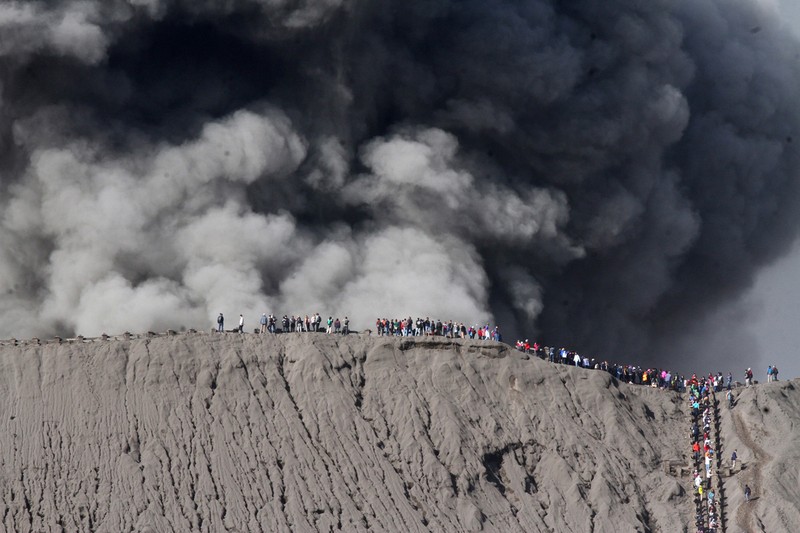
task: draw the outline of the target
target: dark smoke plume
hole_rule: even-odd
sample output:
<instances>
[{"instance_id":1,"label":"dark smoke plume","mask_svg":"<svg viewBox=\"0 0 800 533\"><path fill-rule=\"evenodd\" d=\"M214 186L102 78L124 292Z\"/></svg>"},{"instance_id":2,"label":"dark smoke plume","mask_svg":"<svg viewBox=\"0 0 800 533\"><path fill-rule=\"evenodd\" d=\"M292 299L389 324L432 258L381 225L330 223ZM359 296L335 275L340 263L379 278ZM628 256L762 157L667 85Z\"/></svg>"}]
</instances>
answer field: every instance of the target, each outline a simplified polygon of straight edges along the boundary
<instances>
[{"instance_id":1,"label":"dark smoke plume","mask_svg":"<svg viewBox=\"0 0 800 533\"><path fill-rule=\"evenodd\" d=\"M0 337L206 326L219 311L255 318L263 312L349 314L355 327L366 327L378 316L418 315L502 324L507 336L522 334L610 357L686 365L701 323L751 285L757 270L784 252L796 237L800 213L798 121L800 76L797 41L781 27L778 9L754 0L547 1L543 0L390 0L66 1L6 2L0 6Z\"/></svg>"}]
</instances>

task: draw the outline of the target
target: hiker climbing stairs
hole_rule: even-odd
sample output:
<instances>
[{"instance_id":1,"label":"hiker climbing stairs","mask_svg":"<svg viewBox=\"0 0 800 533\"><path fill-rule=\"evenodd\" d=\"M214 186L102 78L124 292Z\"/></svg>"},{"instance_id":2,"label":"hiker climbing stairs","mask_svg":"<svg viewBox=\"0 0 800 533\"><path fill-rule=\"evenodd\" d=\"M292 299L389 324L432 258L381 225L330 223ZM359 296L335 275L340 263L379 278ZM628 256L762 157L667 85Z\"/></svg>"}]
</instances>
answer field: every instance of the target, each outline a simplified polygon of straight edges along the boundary
<instances>
[{"instance_id":1,"label":"hiker climbing stairs","mask_svg":"<svg viewBox=\"0 0 800 533\"><path fill-rule=\"evenodd\" d=\"M688 386L688 405L691 425L690 442L692 472L695 515L695 525L698 531L714 533L724 531L724 518L721 511L725 499L721 482L721 445L719 407L712 380L698 380L694 375Z\"/></svg>"},{"instance_id":2,"label":"hiker climbing stairs","mask_svg":"<svg viewBox=\"0 0 800 533\"><path fill-rule=\"evenodd\" d=\"M719 401L716 395L716 390L711 387L711 433L714 444L713 462L715 463L715 475L711 477L714 482L715 503L718 517L716 531L725 532L725 493L723 483L723 469L722 458L724 452L720 427L720 418Z\"/></svg>"}]
</instances>

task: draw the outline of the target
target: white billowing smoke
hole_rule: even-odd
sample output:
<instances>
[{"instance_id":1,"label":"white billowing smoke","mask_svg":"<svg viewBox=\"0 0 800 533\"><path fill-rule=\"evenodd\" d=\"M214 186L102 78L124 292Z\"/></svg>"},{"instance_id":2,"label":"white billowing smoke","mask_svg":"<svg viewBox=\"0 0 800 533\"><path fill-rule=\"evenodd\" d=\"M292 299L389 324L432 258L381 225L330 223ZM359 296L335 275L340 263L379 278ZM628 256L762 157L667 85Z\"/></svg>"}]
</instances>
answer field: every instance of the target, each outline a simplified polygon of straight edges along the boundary
<instances>
[{"instance_id":1,"label":"white billowing smoke","mask_svg":"<svg viewBox=\"0 0 800 533\"><path fill-rule=\"evenodd\" d=\"M466 323L483 322L491 318L487 308L487 279L476 253L466 243L453 239L438 240L413 227L392 227L378 232L320 244L281 286L282 306L288 312L301 314L342 312L340 318L349 317L353 324L371 328L377 318L419 317L446 318Z\"/></svg>"},{"instance_id":2,"label":"white billowing smoke","mask_svg":"<svg viewBox=\"0 0 800 533\"><path fill-rule=\"evenodd\" d=\"M244 110L205 125L197 138L178 145L141 145L135 152L117 158L104 155L106 147L77 140L58 147L34 148L25 178L26 188L9 202L3 224L15 232L5 239L32 234L52 242L40 280L39 305L29 309L28 316L9 333L31 335L66 329L88 335L111 332L202 326L212 322L218 313L232 309L253 320L263 312L276 312L278 308L309 314L315 311L349 310L353 323L368 324L378 315L423 314L484 322L491 317L487 309L487 278L475 249L454 235L442 240L420 229L410 203L396 208L408 211L399 226L355 235L301 231L286 210L271 214L254 213L248 205L246 185L258 179L276 187L291 178L306 155L306 142L295 132L288 118L276 110L259 113ZM454 175L452 186L438 191L440 200L465 213L464 192L472 177L448 168L458 148L455 138L440 131L427 132L434 144L408 144L404 159L390 144L371 144L364 159L382 173L373 180L402 180L388 185L402 190L416 172L426 173L420 187L434 186L441 176ZM22 282L24 265L8 261L4 290L12 292ZM39 242L16 237L14 244L36 255ZM37 132L27 130L19 138L37 139Z\"/></svg>"},{"instance_id":3,"label":"white billowing smoke","mask_svg":"<svg viewBox=\"0 0 800 533\"><path fill-rule=\"evenodd\" d=\"M283 269L288 256L303 247L304 241L296 237L294 219L287 213L263 216L252 212L246 203L245 185L258 178L280 180L295 170L305 155L306 147L285 116L273 110L260 114L241 110L220 121L207 124L198 138L180 145L142 146L137 153L117 159L103 156L104 147L78 141L59 148L38 148L31 151L31 163L25 175L25 188L8 203L3 224L15 231L2 237L4 249L21 248L23 255L36 256L41 243L25 236L35 236L53 243L46 257L38 257L48 265L37 274L41 285L38 308L27 319L21 334L35 334L64 327L86 334L130 329L177 328L203 324L218 309L233 307L251 315L267 307L267 298L262 291L262 274ZM4 263L4 291L12 291L24 281L26 264Z\"/></svg>"},{"instance_id":4,"label":"white billowing smoke","mask_svg":"<svg viewBox=\"0 0 800 533\"><path fill-rule=\"evenodd\" d=\"M343 288L341 309L354 309L354 317L361 323L379 314L381 309L385 318L409 316L413 317L428 316L435 319L451 319L464 322L488 320L486 278L478 259L468 245L455 239L436 240L417 228L392 228L371 236L364 242L361 261L355 278ZM367 308L363 302L373 302Z\"/></svg>"},{"instance_id":5,"label":"white billowing smoke","mask_svg":"<svg viewBox=\"0 0 800 533\"><path fill-rule=\"evenodd\" d=\"M346 191L349 201L368 205L383 217L391 217L397 221L423 227L435 233L449 233L506 242L529 242L541 239L561 239L560 227L569 220L566 196L558 191L529 187L520 195L510 189L483 179L476 179L457 161L458 141L454 136L438 129L426 129L414 133L372 140L363 149L361 159L372 172L353 181Z\"/></svg>"},{"instance_id":6,"label":"white billowing smoke","mask_svg":"<svg viewBox=\"0 0 800 533\"><path fill-rule=\"evenodd\" d=\"M0 42L0 57L25 58L41 52L53 52L61 55L72 56L88 64L95 64L104 58L108 41L103 31L94 21L100 18L101 4L92 2L73 2L63 5L48 6L46 2L22 2L13 1L0 4L0 32L4 37Z\"/></svg>"},{"instance_id":7,"label":"white billowing smoke","mask_svg":"<svg viewBox=\"0 0 800 533\"><path fill-rule=\"evenodd\" d=\"M696 324L724 324L738 314L714 313L748 287L758 269L785 251L800 227L800 169L797 38L784 29L774 5L746 0L557 3L549 0L452 0L373 3L360 0L59 1L5 2L0 14L0 336L61 335L209 326L220 311L231 325L242 312L249 330L261 313L347 315L355 328L370 327L376 317L427 316L470 323L500 322L504 331L593 352L680 363L694 360L686 336L698 337ZM732 361L749 355L711 348L704 355Z\"/></svg>"}]
</instances>

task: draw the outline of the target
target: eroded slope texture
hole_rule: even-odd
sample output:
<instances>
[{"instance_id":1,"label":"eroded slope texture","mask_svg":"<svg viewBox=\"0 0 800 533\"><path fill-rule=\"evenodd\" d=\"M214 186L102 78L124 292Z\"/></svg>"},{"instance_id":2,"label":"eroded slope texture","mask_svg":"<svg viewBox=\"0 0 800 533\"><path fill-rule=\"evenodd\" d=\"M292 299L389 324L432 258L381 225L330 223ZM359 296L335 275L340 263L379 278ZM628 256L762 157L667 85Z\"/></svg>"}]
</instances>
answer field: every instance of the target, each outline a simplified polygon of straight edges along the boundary
<instances>
[{"instance_id":1,"label":"eroded slope texture","mask_svg":"<svg viewBox=\"0 0 800 533\"><path fill-rule=\"evenodd\" d=\"M722 408L722 453L727 465L732 451L736 450L740 464L729 476L725 476L723 487L729 507L729 533L771 532L791 532L800 531L800 391L798 380L762 384L736 391L737 399L733 409ZM744 502L744 485L750 486L754 498L748 503Z\"/></svg>"},{"instance_id":2,"label":"eroded slope texture","mask_svg":"<svg viewBox=\"0 0 800 533\"><path fill-rule=\"evenodd\" d=\"M188 334L162 338L0 347L0 387L2 528L8 531L483 531L524 532L683 531L690 522L691 504L680 480L664 472L664 462L686 460L686 408L675 394L615 383L607 373L571 368L531 359L500 344L463 341L390 339L352 335L346 338L315 334L280 335Z\"/></svg>"}]
</instances>

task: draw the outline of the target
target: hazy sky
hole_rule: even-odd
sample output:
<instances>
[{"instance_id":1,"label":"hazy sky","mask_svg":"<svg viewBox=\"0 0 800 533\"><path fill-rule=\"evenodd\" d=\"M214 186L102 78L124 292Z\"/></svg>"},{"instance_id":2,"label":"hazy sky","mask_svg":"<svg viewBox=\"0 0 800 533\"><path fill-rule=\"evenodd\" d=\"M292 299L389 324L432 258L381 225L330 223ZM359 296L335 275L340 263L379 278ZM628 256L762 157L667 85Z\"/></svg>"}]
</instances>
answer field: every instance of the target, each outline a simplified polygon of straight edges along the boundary
<instances>
[{"instance_id":1,"label":"hazy sky","mask_svg":"<svg viewBox=\"0 0 800 533\"><path fill-rule=\"evenodd\" d=\"M764 379L767 364L777 364L782 378L792 378L800 376L800 358L798 352L800 345L800 246L795 245L794 249L785 257L761 272L754 287L743 299L741 303L749 312L748 316L752 315L752 324L751 329L755 336L758 349L758 360L763 363L763 368L754 368L754 372L760 375L759 379ZM779 0L778 4L785 17L786 23L800 37L800 2L793 0Z\"/></svg>"},{"instance_id":2,"label":"hazy sky","mask_svg":"<svg viewBox=\"0 0 800 533\"><path fill-rule=\"evenodd\" d=\"M800 377L800 358L798 358L798 347L800 347L800 280L797 276L800 272L800 250L796 245L791 254L762 272L752 290L744 299L742 304L752 309L754 316L752 327L758 346L759 358L766 366L771 362L779 367L780 375L786 378ZM759 370L765 373L765 367Z\"/></svg>"},{"instance_id":3,"label":"hazy sky","mask_svg":"<svg viewBox=\"0 0 800 533\"><path fill-rule=\"evenodd\" d=\"M778 4L787 21L794 30L800 32L798 29L798 21L800 21L800 4L794 0L778 0Z\"/></svg>"}]
</instances>

